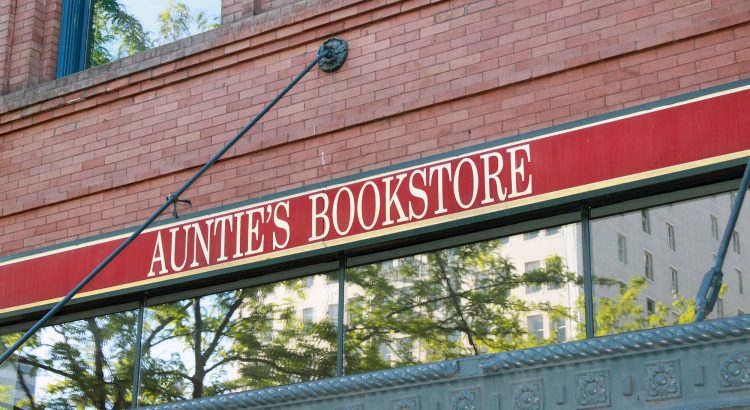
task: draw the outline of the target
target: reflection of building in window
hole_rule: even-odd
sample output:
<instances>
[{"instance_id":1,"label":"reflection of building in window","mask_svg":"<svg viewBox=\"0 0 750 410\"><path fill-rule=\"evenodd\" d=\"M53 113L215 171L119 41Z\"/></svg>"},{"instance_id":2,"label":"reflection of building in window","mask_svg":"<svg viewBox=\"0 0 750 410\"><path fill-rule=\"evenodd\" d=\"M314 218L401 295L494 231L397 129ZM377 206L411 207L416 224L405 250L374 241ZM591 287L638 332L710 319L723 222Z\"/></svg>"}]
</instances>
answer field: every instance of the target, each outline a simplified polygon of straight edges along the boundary
<instances>
[{"instance_id":1,"label":"reflection of building in window","mask_svg":"<svg viewBox=\"0 0 750 410\"><path fill-rule=\"evenodd\" d=\"M741 253L740 242L739 232L735 231L734 231L732 236L732 240L733 250L735 253L739 254Z\"/></svg>"},{"instance_id":2,"label":"reflection of building in window","mask_svg":"<svg viewBox=\"0 0 750 410\"><path fill-rule=\"evenodd\" d=\"M716 216L714 215L710 215L711 227L711 234L713 238L718 240L719 238L719 233L718 220Z\"/></svg>"},{"instance_id":3,"label":"reflection of building in window","mask_svg":"<svg viewBox=\"0 0 750 410\"><path fill-rule=\"evenodd\" d=\"M676 244L674 227L672 224L668 223L666 224L667 232L667 239L669 248L673 251L676 251Z\"/></svg>"},{"instance_id":4,"label":"reflection of building in window","mask_svg":"<svg viewBox=\"0 0 750 410\"><path fill-rule=\"evenodd\" d=\"M618 260L623 263L627 264L627 244L625 236L618 234L617 240Z\"/></svg>"},{"instance_id":5,"label":"reflection of building in window","mask_svg":"<svg viewBox=\"0 0 750 410\"><path fill-rule=\"evenodd\" d=\"M535 314L527 316L527 329L529 333L533 335L539 339L544 339L544 334L543 315L539 314Z\"/></svg>"},{"instance_id":6,"label":"reflection of building in window","mask_svg":"<svg viewBox=\"0 0 750 410\"><path fill-rule=\"evenodd\" d=\"M556 227L551 227L546 229L546 236L550 236L555 235L559 233L561 229L559 226L554 226Z\"/></svg>"},{"instance_id":7,"label":"reflection of building in window","mask_svg":"<svg viewBox=\"0 0 750 410\"><path fill-rule=\"evenodd\" d=\"M411 338L405 337L398 340L398 346L397 352L401 360L411 360L414 350L413 344Z\"/></svg>"},{"instance_id":8,"label":"reflection of building in window","mask_svg":"<svg viewBox=\"0 0 750 410\"><path fill-rule=\"evenodd\" d=\"M314 318L313 317L314 312L313 308L307 308L303 309L303 320L305 323L309 323L313 322Z\"/></svg>"},{"instance_id":9,"label":"reflection of building in window","mask_svg":"<svg viewBox=\"0 0 750 410\"><path fill-rule=\"evenodd\" d=\"M383 342L378 345L378 353L382 360L388 363L390 363L393 359L392 354L392 350L389 345Z\"/></svg>"},{"instance_id":10,"label":"reflection of building in window","mask_svg":"<svg viewBox=\"0 0 750 410\"><path fill-rule=\"evenodd\" d=\"M653 257L652 253L648 251L644 251L644 275L647 279L652 280L654 280L653 263Z\"/></svg>"},{"instance_id":11,"label":"reflection of building in window","mask_svg":"<svg viewBox=\"0 0 750 410\"><path fill-rule=\"evenodd\" d=\"M738 293L742 295L743 293L744 295L744 289L742 271L739 269L735 268L736 276L737 274L737 279Z\"/></svg>"},{"instance_id":12,"label":"reflection of building in window","mask_svg":"<svg viewBox=\"0 0 750 410\"><path fill-rule=\"evenodd\" d=\"M563 342L567 340L567 324L565 318L556 318L550 322L550 334L556 333L557 336L556 339L557 342Z\"/></svg>"},{"instance_id":13,"label":"reflection of building in window","mask_svg":"<svg viewBox=\"0 0 750 410\"><path fill-rule=\"evenodd\" d=\"M329 304L328 307L327 316L328 320L329 320L334 323L337 323L338 319L338 304Z\"/></svg>"},{"instance_id":14,"label":"reflection of building in window","mask_svg":"<svg viewBox=\"0 0 750 410\"><path fill-rule=\"evenodd\" d=\"M541 266L540 261L532 261L524 263L524 273L532 272L538 270ZM541 284L537 283L526 283L526 293L529 294L539 292L541 289Z\"/></svg>"},{"instance_id":15,"label":"reflection of building in window","mask_svg":"<svg viewBox=\"0 0 750 410\"><path fill-rule=\"evenodd\" d=\"M729 192L648 208L648 213L651 229L651 235L643 231L644 214L640 209L620 214L616 214L592 220L592 274L596 277L626 284L625 290L632 290L631 285L643 287L635 295L633 303L645 307L647 297L656 302L657 314L666 323L673 323L672 317L658 310L660 305L669 306L677 312L676 318L682 321L691 321L691 313L682 300L693 300L698 290L702 276L715 262L718 243L715 238L721 239L724 227L719 222L728 220L730 209L727 205ZM735 268L747 271L742 267L750 264L750 256L735 252L730 249L725 260L725 289L723 297L725 315L734 314L738 308L748 312L750 300L739 292L739 277L728 272ZM599 282L594 289L595 304L605 298L615 305L623 301L620 287ZM642 265L634 270L619 259L625 246L641 251L646 250L652 255L650 265L644 252ZM634 326L654 326L656 322L646 322L637 314L632 314L618 323ZM750 218L740 218L736 229L740 237L750 230ZM616 332L621 327L615 326L605 331ZM654 278L643 283L640 279L651 276ZM618 241L605 239L618 235ZM717 306L710 317L716 317ZM680 246L676 246L678 230ZM671 237L675 242L675 247L671 243Z\"/></svg>"},{"instance_id":16,"label":"reflection of building in window","mask_svg":"<svg viewBox=\"0 0 750 410\"><path fill-rule=\"evenodd\" d=\"M643 232L649 234L651 233L650 218L648 209L645 209L641 210L641 223Z\"/></svg>"}]
</instances>

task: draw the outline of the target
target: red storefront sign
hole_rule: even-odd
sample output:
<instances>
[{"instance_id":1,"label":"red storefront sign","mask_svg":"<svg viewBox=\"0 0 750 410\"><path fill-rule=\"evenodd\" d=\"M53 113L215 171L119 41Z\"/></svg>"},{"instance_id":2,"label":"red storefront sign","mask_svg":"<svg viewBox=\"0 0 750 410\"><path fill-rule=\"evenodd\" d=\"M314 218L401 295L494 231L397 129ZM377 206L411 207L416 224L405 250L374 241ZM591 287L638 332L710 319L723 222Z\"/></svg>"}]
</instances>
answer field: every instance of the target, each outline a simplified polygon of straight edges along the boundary
<instances>
[{"instance_id":1,"label":"red storefront sign","mask_svg":"<svg viewBox=\"0 0 750 410\"><path fill-rule=\"evenodd\" d=\"M573 196L584 192L732 161L750 155L750 91L743 87L612 117L492 147L486 147L425 163L307 191L159 226L146 231L81 292L78 297L101 295L145 285L168 285L170 281L220 269L241 269L256 262L314 251L471 217L490 217L510 208ZM0 314L51 304L63 296L128 236L125 234L0 262Z\"/></svg>"}]
</instances>

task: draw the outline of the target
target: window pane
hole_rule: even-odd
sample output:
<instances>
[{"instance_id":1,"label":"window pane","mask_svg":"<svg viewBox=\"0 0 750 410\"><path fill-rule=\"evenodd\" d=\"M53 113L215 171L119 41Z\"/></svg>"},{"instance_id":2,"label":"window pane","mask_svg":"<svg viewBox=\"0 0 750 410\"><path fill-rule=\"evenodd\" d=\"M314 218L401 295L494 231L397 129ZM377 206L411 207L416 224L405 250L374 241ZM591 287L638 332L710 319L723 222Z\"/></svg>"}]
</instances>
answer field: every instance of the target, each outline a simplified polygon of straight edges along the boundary
<instances>
[{"instance_id":1,"label":"window pane","mask_svg":"<svg viewBox=\"0 0 750 410\"><path fill-rule=\"evenodd\" d=\"M27 408L42 409L59 408L103 409L131 407L133 366L135 355L135 343L137 312L130 311L45 327L38 332L0 368L0 408ZM0 347L3 351L20 337L21 333L0 336Z\"/></svg>"},{"instance_id":2,"label":"window pane","mask_svg":"<svg viewBox=\"0 0 750 410\"><path fill-rule=\"evenodd\" d=\"M94 10L91 25L91 48L89 52L89 67L93 67L149 49L218 27L219 23L221 4L219 0L152 0L145 2L138 0L94 0Z\"/></svg>"},{"instance_id":3,"label":"window pane","mask_svg":"<svg viewBox=\"0 0 750 410\"><path fill-rule=\"evenodd\" d=\"M647 279L654 280L653 261L653 256L650 252L646 251L644 251L644 275Z\"/></svg>"},{"instance_id":4,"label":"window pane","mask_svg":"<svg viewBox=\"0 0 750 410\"><path fill-rule=\"evenodd\" d=\"M585 335L577 306L583 306L578 271L580 256L576 244L580 239L580 225L566 225L555 235L538 237L531 243L523 241L523 234L514 236L503 244L500 239L424 253L415 256L350 268L347 272L346 374L380 369L516 349L555 341L559 338L575 338ZM530 296L527 289L536 289Z\"/></svg>"},{"instance_id":5,"label":"window pane","mask_svg":"<svg viewBox=\"0 0 750 410\"><path fill-rule=\"evenodd\" d=\"M609 334L681 323L692 322L694 301L703 276L713 264L719 243L713 239L714 229L707 230L705 225L694 221L728 221L730 208L726 205L731 201L727 193L651 208L645 213L639 210L592 221L592 261L595 289L595 331L597 335ZM750 310L750 301L742 296L743 290L739 275L725 275L722 303L725 314L732 314L739 309L745 311ZM750 258L729 249L723 269L725 273L750 265ZM625 252L643 255L643 265L637 266L621 263ZM737 227L738 237L750 231L750 219L740 215ZM643 214L649 215L651 233L644 232L643 225ZM717 318L718 306L708 318ZM718 226L717 230L723 232L724 226Z\"/></svg>"},{"instance_id":6,"label":"window pane","mask_svg":"<svg viewBox=\"0 0 750 410\"><path fill-rule=\"evenodd\" d=\"M337 303L338 288L325 280L325 275L317 275L313 287L307 287L307 279L293 280L187 299L177 302L149 307L145 313L141 404L154 404L215 395L234 391L254 389L331 377L335 375L336 332L335 325L326 315L329 305Z\"/></svg>"},{"instance_id":7,"label":"window pane","mask_svg":"<svg viewBox=\"0 0 750 410\"><path fill-rule=\"evenodd\" d=\"M650 221L650 217L647 209L645 209L641 211L642 226L642 230L646 233L650 234L651 232Z\"/></svg>"}]
</instances>

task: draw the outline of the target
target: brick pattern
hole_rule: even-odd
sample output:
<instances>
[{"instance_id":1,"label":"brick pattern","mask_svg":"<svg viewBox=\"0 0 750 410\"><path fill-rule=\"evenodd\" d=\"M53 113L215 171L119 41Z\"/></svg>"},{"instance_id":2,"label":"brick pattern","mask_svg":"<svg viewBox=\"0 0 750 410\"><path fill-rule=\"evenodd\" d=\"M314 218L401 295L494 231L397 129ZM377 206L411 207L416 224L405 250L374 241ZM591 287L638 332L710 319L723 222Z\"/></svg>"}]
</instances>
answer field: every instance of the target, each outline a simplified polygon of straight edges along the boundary
<instances>
[{"instance_id":1,"label":"brick pattern","mask_svg":"<svg viewBox=\"0 0 750 410\"><path fill-rule=\"evenodd\" d=\"M13 36L15 25L16 0L11 0L0 4L0 94L7 92L9 88L9 77L11 54L13 43Z\"/></svg>"},{"instance_id":2,"label":"brick pattern","mask_svg":"<svg viewBox=\"0 0 750 410\"><path fill-rule=\"evenodd\" d=\"M5 41L0 37L0 49L6 46L5 61L6 70L1 91L11 91L32 86L54 78L54 69L57 56L57 47L50 42L56 42L59 35L59 11L62 6L62 0L47 1L41 0L12 0L6 3L7 19L9 26L13 29L8 31ZM57 19L57 24L50 19Z\"/></svg>"},{"instance_id":3,"label":"brick pattern","mask_svg":"<svg viewBox=\"0 0 750 410\"><path fill-rule=\"evenodd\" d=\"M292 5L298 1L294 0L257 0L258 8L260 13L266 12L288 6Z\"/></svg>"},{"instance_id":4,"label":"brick pattern","mask_svg":"<svg viewBox=\"0 0 750 410\"><path fill-rule=\"evenodd\" d=\"M342 21L329 14L276 30L274 34L284 40L267 43L261 50L240 44L228 55L172 65L170 73L154 84L129 85L127 77L107 84L118 91L53 108L31 116L8 119L14 112L0 118L0 255L8 254L135 225L149 215L201 165L308 62L319 43L304 27L312 27L323 38L333 31L350 41L350 58L340 73L328 75L311 72L230 154L184 195L195 203L193 210L210 208L459 148L747 77L750 73L750 4L743 1L670 1L648 3L620 1L542 2L437 1L433 3L408 1L357 11L362 4L342 9ZM309 39L295 46L290 38Z\"/></svg>"},{"instance_id":5,"label":"brick pattern","mask_svg":"<svg viewBox=\"0 0 750 410\"><path fill-rule=\"evenodd\" d=\"M242 19L259 13L260 9L258 4L260 0L222 0L221 7L221 24L228 24L233 23Z\"/></svg>"}]
</instances>

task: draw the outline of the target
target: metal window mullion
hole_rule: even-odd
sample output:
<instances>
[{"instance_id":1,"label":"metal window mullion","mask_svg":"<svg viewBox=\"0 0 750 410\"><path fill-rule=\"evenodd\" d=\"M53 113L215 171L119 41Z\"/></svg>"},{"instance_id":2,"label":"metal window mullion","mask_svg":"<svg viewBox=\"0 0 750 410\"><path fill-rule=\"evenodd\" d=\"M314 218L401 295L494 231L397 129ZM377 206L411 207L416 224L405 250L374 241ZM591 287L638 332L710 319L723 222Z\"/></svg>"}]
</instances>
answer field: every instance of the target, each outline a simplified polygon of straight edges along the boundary
<instances>
[{"instance_id":1,"label":"metal window mullion","mask_svg":"<svg viewBox=\"0 0 750 410\"><path fill-rule=\"evenodd\" d=\"M584 317L586 333L586 338L593 338L595 334L593 290L592 258L591 251L592 247L591 240L591 220L590 216L591 210L589 204L584 202L581 207L582 244L583 269L584 289Z\"/></svg>"},{"instance_id":2,"label":"metal window mullion","mask_svg":"<svg viewBox=\"0 0 750 410\"><path fill-rule=\"evenodd\" d=\"M346 303L345 287L346 283L346 256L344 252L339 253L338 281L339 287L339 293L338 297L339 303L337 322L337 361L336 376L340 377L344 375L344 355L345 333L345 323L344 323Z\"/></svg>"},{"instance_id":3,"label":"metal window mullion","mask_svg":"<svg viewBox=\"0 0 750 410\"><path fill-rule=\"evenodd\" d=\"M134 364L132 399L132 403L131 408L138 408L140 396L140 376L141 376L143 341L142 342L143 334L144 319L146 304L146 297L144 296L141 300L139 306L136 333L136 348Z\"/></svg>"},{"instance_id":4,"label":"metal window mullion","mask_svg":"<svg viewBox=\"0 0 750 410\"><path fill-rule=\"evenodd\" d=\"M94 2L97 0L82 0L84 4L82 6L82 18L80 32L78 58L78 71L86 70L89 66L89 61L91 53L91 40L93 33L93 22Z\"/></svg>"}]
</instances>

